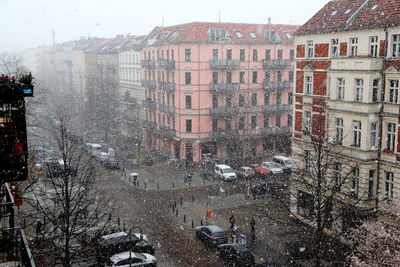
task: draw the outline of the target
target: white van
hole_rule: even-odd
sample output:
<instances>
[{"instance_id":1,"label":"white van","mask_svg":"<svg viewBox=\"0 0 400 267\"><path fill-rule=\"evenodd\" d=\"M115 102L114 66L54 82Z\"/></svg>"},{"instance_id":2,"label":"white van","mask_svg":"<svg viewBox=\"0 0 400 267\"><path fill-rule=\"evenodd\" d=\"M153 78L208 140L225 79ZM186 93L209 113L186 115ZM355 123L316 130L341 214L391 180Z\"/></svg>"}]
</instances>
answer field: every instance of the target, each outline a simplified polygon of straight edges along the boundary
<instances>
[{"instance_id":1,"label":"white van","mask_svg":"<svg viewBox=\"0 0 400 267\"><path fill-rule=\"evenodd\" d=\"M90 143L86 143L86 148L89 154L96 157L100 157L99 156L102 151L102 146L100 144Z\"/></svg>"},{"instance_id":2,"label":"white van","mask_svg":"<svg viewBox=\"0 0 400 267\"><path fill-rule=\"evenodd\" d=\"M230 166L221 164L217 164L219 165L215 165L214 172L217 177L226 181L231 180L233 180L237 178L236 174Z\"/></svg>"},{"instance_id":3,"label":"white van","mask_svg":"<svg viewBox=\"0 0 400 267\"><path fill-rule=\"evenodd\" d=\"M293 160L291 158L284 156L274 156L272 159L272 161L281 165L283 169L285 169L287 170L292 168L293 166Z\"/></svg>"}]
</instances>

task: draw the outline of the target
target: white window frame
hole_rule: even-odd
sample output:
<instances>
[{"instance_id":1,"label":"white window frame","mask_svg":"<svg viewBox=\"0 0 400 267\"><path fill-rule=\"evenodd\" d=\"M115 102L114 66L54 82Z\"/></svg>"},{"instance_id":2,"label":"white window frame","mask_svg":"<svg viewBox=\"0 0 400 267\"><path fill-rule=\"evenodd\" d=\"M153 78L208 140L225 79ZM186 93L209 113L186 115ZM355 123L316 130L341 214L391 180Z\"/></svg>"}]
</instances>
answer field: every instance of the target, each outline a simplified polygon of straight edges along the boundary
<instances>
[{"instance_id":1,"label":"white window frame","mask_svg":"<svg viewBox=\"0 0 400 267\"><path fill-rule=\"evenodd\" d=\"M398 98L399 84L399 80L389 80L389 89L388 102L390 103L397 104L398 102Z\"/></svg>"},{"instance_id":2,"label":"white window frame","mask_svg":"<svg viewBox=\"0 0 400 267\"><path fill-rule=\"evenodd\" d=\"M372 150L376 150L377 148L377 126L378 126L377 122L371 122L370 135L370 147Z\"/></svg>"},{"instance_id":3,"label":"white window frame","mask_svg":"<svg viewBox=\"0 0 400 267\"><path fill-rule=\"evenodd\" d=\"M355 167L352 168L352 173L350 189L352 195L354 196L358 196L359 190L359 180L360 172L359 168Z\"/></svg>"},{"instance_id":4,"label":"white window frame","mask_svg":"<svg viewBox=\"0 0 400 267\"><path fill-rule=\"evenodd\" d=\"M392 57L395 58L399 58L400 56L400 34L394 34L396 35L392 35Z\"/></svg>"},{"instance_id":5,"label":"white window frame","mask_svg":"<svg viewBox=\"0 0 400 267\"><path fill-rule=\"evenodd\" d=\"M396 127L397 127L395 123L387 123L387 128L386 145L386 149L390 150L391 151L395 151L396 139Z\"/></svg>"},{"instance_id":6,"label":"white window frame","mask_svg":"<svg viewBox=\"0 0 400 267\"><path fill-rule=\"evenodd\" d=\"M344 131L343 122L343 118L336 118L335 128L336 130L336 143L338 144L342 144L343 142L343 129Z\"/></svg>"},{"instance_id":7,"label":"white window frame","mask_svg":"<svg viewBox=\"0 0 400 267\"><path fill-rule=\"evenodd\" d=\"M311 120L312 116L311 111L305 111L304 117L305 119L305 129L306 133L310 133L311 135L311 129L312 125L311 124Z\"/></svg>"},{"instance_id":8,"label":"white window frame","mask_svg":"<svg viewBox=\"0 0 400 267\"><path fill-rule=\"evenodd\" d=\"M305 94L308 95L312 95L313 91L312 88L313 90L313 76L307 75L305 77Z\"/></svg>"},{"instance_id":9,"label":"white window frame","mask_svg":"<svg viewBox=\"0 0 400 267\"><path fill-rule=\"evenodd\" d=\"M362 124L361 121L355 120L353 122L353 147L360 147L361 145Z\"/></svg>"},{"instance_id":10,"label":"white window frame","mask_svg":"<svg viewBox=\"0 0 400 267\"><path fill-rule=\"evenodd\" d=\"M345 89L345 79L343 78L338 78L337 81L337 98L338 100L342 100L344 99Z\"/></svg>"},{"instance_id":11,"label":"white window frame","mask_svg":"<svg viewBox=\"0 0 400 267\"><path fill-rule=\"evenodd\" d=\"M331 57L333 58L337 58L339 55L339 39L335 38L337 39L331 39Z\"/></svg>"},{"instance_id":12,"label":"white window frame","mask_svg":"<svg viewBox=\"0 0 400 267\"><path fill-rule=\"evenodd\" d=\"M385 199L391 199L393 198L394 180L394 173L392 172L386 172L385 170Z\"/></svg>"},{"instance_id":13,"label":"white window frame","mask_svg":"<svg viewBox=\"0 0 400 267\"><path fill-rule=\"evenodd\" d=\"M379 53L378 48L378 36L370 36L369 39L369 56L372 57L378 57Z\"/></svg>"},{"instance_id":14,"label":"white window frame","mask_svg":"<svg viewBox=\"0 0 400 267\"><path fill-rule=\"evenodd\" d=\"M358 38L356 37L352 38L350 38L350 56L357 56L358 54Z\"/></svg>"},{"instance_id":15,"label":"white window frame","mask_svg":"<svg viewBox=\"0 0 400 267\"><path fill-rule=\"evenodd\" d=\"M362 79L356 79L355 82L355 93L354 100L358 102L362 102L363 98L363 94L364 80Z\"/></svg>"},{"instance_id":16,"label":"white window frame","mask_svg":"<svg viewBox=\"0 0 400 267\"><path fill-rule=\"evenodd\" d=\"M312 40L308 40L310 41L307 41L307 58L313 58L314 56L314 44Z\"/></svg>"},{"instance_id":17,"label":"white window frame","mask_svg":"<svg viewBox=\"0 0 400 267\"><path fill-rule=\"evenodd\" d=\"M372 84L371 101L372 102L374 103L379 101L380 97L380 92L379 88L380 90L380 86L381 84L380 79L374 79ZM374 94L376 94L376 99L374 99Z\"/></svg>"}]
</instances>

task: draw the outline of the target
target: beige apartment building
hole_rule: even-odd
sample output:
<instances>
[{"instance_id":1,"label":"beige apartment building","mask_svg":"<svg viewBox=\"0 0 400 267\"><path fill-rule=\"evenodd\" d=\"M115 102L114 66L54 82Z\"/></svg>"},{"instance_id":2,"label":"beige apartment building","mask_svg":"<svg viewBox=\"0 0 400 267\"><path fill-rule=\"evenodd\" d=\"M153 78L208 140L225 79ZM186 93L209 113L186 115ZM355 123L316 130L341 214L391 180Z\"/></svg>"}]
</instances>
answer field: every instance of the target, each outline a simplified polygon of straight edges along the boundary
<instances>
[{"instance_id":1,"label":"beige apartment building","mask_svg":"<svg viewBox=\"0 0 400 267\"><path fill-rule=\"evenodd\" d=\"M336 154L336 161L332 166L334 183L339 183L346 173L350 174L346 183L340 187L335 202L343 204L333 209L333 213L342 214L342 227L351 226L353 219L357 216L345 216L345 214L362 215L378 210L383 203L389 204L400 198L400 105L399 92L400 70L400 12L400 2L389 0L336 0L328 3L296 32L296 82L294 96L293 156L299 168L306 168L308 152L305 148L318 136L324 135L327 141L337 146L331 151ZM314 201L305 186L296 184L291 189L293 194L291 208L302 220L312 222L314 218ZM400 212L393 207L392 213Z\"/></svg>"}]
</instances>

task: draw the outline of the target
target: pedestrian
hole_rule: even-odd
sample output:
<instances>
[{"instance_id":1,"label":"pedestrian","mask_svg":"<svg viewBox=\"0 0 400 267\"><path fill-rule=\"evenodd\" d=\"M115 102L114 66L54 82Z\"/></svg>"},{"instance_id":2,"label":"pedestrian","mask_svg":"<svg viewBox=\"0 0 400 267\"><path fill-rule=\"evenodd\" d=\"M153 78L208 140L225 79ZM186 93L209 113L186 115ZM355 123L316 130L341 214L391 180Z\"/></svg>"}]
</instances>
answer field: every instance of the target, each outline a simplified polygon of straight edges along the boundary
<instances>
[{"instance_id":1,"label":"pedestrian","mask_svg":"<svg viewBox=\"0 0 400 267\"><path fill-rule=\"evenodd\" d=\"M37 220L36 227L36 238L37 240L40 233L41 233L43 224L42 223L40 220Z\"/></svg>"},{"instance_id":2,"label":"pedestrian","mask_svg":"<svg viewBox=\"0 0 400 267\"><path fill-rule=\"evenodd\" d=\"M256 223L253 217L250 223L251 229L251 238L253 242L255 239L255 225Z\"/></svg>"},{"instance_id":3,"label":"pedestrian","mask_svg":"<svg viewBox=\"0 0 400 267\"><path fill-rule=\"evenodd\" d=\"M234 230L235 220L234 215L231 215L229 218L230 226L230 230L233 231Z\"/></svg>"}]
</instances>

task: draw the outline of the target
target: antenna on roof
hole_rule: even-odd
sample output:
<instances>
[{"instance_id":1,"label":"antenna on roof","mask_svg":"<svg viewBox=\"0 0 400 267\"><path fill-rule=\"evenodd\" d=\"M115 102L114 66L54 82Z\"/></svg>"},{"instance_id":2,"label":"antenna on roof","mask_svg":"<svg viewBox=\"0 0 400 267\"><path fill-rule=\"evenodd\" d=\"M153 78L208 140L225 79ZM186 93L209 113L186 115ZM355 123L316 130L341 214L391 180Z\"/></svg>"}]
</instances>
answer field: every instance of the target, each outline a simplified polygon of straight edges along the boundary
<instances>
[{"instance_id":1,"label":"antenna on roof","mask_svg":"<svg viewBox=\"0 0 400 267\"><path fill-rule=\"evenodd\" d=\"M221 14L219 13L221 13L219 10L218 15L218 22L221 23Z\"/></svg>"},{"instance_id":2,"label":"antenna on roof","mask_svg":"<svg viewBox=\"0 0 400 267\"><path fill-rule=\"evenodd\" d=\"M268 24L271 24L271 17L268 17Z\"/></svg>"},{"instance_id":3,"label":"antenna on roof","mask_svg":"<svg viewBox=\"0 0 400 267\"><path fill-rule=\"evenodd\" d=\"M53 47L55 44L55 31L54 28L51 32L52 36Z\"/></svg>"},{"instance_id":4,"label":"antenna on roof","mask_svg":"<svg viewBox=\"0 0 400 267\"><path fill-rule=\"evenodd\" d=\"M162 19L162 27L164 27L164 16Z\"/></svg>"}]
</instances>

